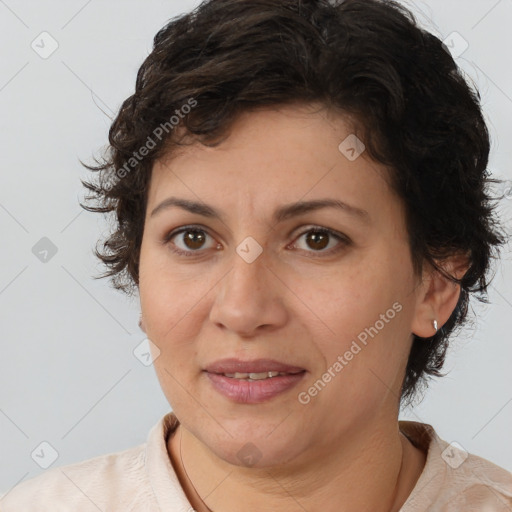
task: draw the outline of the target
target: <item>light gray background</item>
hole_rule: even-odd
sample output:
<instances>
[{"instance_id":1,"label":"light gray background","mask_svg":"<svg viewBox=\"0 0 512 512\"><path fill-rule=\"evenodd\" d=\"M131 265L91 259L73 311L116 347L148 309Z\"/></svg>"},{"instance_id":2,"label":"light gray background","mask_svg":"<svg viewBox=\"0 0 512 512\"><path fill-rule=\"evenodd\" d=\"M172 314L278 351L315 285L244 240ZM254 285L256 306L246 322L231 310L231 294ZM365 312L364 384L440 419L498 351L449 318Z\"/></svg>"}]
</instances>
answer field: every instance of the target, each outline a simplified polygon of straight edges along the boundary
<instances>
[{"instance_id":1,"label":"light gray background","mask_svg":"<svg viewBox=\"0 0 512 512\"><path fill-rule=\"evenodd\" d=\"M53 452L40 442L49 442L59 454L52 467L131 447L145 441L149 429L169 409L151 366L145 367L132 352L145 339L138 327L138 304L111 289L108 282L91 278L100 269L90 249L107 226L98 215L83 212L77 203L83 194L79 179L86 175L77 159L89 161L106 143L110 118L134 88L136 71L151 48L153 36L168 19L197 5L198 1L56 0L0 0L0 123L1 127L0 218L0 337L2 345L0 364L0 492L44 471L30 456L44 463ZM456 441L465 448L512 471L512 445L509 441L512 422L511 355L510 331L512 327L512 266L508 249L490 291L492 306L478 308L481 318L455 340L446 365L450 375L432 384L423 404L402 414L402 418L431 423L447 442ZM512 116L512 72L510 63L512 4L509 0L435 1L410 3L423 23L443 39L449 35L455 42L454 51L462 51L462 38L450 35L455 31L470 45L457 61L480 87L493 141L491 168L496 176L511 180ZM41 58L30 46L43 30L49 32L60 46L48 59ZM31 250L42 237L48 237L57 248L57 254L42 263ZM502 210L510 225L512 199L503 201Z\"/></svg>"}]
</instances>

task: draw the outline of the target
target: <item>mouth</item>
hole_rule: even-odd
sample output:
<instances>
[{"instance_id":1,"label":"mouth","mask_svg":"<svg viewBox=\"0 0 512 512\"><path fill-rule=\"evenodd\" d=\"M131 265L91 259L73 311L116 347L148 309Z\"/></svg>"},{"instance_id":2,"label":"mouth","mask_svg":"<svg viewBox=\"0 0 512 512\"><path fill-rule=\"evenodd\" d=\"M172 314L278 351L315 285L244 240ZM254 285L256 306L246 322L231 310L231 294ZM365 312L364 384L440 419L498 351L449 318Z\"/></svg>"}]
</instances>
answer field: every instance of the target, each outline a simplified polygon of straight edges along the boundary
<instances>
[{"instance_id":1,"label":"mouth","mask_svg":"<svg viewBox=\"0 0 512 512\"><path fill-rule=\"evenodd\" d=\"M246 404L254 404L261 403L289 390L297 385L303 379L306 369L269 359L261 359L250 361L243 361L235 359L224 359L207 366L204 370L215 390L231 401Z\"/></svg>"}]
</instances>

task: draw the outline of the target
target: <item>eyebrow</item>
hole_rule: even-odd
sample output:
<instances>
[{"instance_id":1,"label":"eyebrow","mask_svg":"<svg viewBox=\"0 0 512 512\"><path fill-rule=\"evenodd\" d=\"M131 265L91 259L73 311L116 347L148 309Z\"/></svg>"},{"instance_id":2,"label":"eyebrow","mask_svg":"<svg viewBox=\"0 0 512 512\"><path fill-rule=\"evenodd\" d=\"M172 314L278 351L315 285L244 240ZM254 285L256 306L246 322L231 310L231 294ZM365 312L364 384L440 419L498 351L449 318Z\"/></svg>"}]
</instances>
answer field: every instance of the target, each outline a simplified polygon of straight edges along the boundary
<instances>
[{"instance_id":1,"label":"eyebrow","mask_svg":"<svg viewBox=\"0 0 512 512\"><path fill-rule=\"evenodd\" d=\"M370 216L367 211L351 205L336 199L316 199L318 200L301 201L284 205L276 209L273 215L273 219L276 223L281 222L300 215L325 208L334 208L345 212L368 224L370 223ZM194 201L175 197L169 197L156 206L151 212L150 218L165 210L174 207L178 207L191 213L200 215L209 218L218 219L224 222L225 220L224 215L218 210L211 206L204 203Z\"/></svg>"}]
</instances>

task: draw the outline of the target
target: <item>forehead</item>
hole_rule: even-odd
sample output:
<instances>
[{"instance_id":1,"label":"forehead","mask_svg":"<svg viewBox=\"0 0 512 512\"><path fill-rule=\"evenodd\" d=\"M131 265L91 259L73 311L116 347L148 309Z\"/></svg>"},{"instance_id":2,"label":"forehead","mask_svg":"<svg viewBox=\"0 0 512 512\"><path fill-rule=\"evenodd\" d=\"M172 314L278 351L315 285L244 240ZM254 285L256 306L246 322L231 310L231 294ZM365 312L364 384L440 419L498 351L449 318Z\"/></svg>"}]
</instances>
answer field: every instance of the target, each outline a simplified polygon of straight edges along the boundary
<instances>
[{"instance_id":1,"label":"forehead","mask_svg":"<svg viewBox=\"0 0 512 512\"><path fill-rule=\"evenodd\" d=\"M364 150L364 143L354 132L353 124L344 117L336 116L316 106L289 106L273 109L263 109L243 113L232 125L227 136L216 146L205 146L197 141L174 150L154 164L147 205L152 207L170 195L180 195L192 200L206 200L220 204L231 201L236 197L239 203L258 205L292 202L330 196L336 199L362 203L396 200L387 182L389 171L369 158Z\"/></svg>"}]
</instances>

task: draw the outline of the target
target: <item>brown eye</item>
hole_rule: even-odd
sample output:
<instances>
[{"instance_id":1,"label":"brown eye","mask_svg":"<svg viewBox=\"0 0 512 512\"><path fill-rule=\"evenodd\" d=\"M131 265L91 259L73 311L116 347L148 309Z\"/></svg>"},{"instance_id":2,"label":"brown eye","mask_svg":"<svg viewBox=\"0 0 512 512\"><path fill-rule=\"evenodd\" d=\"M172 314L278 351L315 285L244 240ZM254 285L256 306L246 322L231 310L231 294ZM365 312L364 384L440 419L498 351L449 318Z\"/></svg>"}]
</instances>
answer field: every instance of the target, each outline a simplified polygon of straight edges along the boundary
<instances>
[{"instance_id":1,"label":"brown eye","mask_svg":"<svg viewBox=\"0 0 512 512\"><path fill-rule=\"evenodd\" d=\"M318 232L312 231L306 234L306 242L311 249L320 250L324 249L328 245L329 241L329 235L324 232Z\"/></svg>"},{"instance_id":2,"label":"brown eye","mask_svg":"<svg viewBox=\"0 0 512 512\"><path fill-rule=\"evenodd\" d=\"M165 237L164 242L166 244L170 244L172 251L180 255L190 256L191 255L203 253L202 249L208 249L216 247L215 241L205 230L194 227L184 227L171 233ZM210 238L209 246L208 243L208 238Z\"/></svg>"},{"instance_id":3,"label":"brown eye","mask_svg":"<svg viewBox=\"0 0 512 512\"><path fill-rule=\"evenodd\" d=\"M331 254L340 250L349 245L351 242L349 238L341 234L325 228L314 228L302 233L297 239L294 245L298 247L298 248L316 256L314 253L318 253L319 256Z\"/></svg>"},{"instance_id":4,"label":"brown eye","mask_svg":"<svg viewBox=\"0 0 512 512\"><path fill-rule=\"evenodd\" d=\"M197 230L188 230L184 232L183 241L187 248L192 250L196 249L200 249L204 243L206 238L204 232Z\"/></svg>"}]
</instances>

